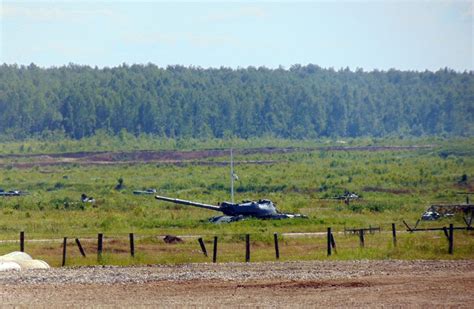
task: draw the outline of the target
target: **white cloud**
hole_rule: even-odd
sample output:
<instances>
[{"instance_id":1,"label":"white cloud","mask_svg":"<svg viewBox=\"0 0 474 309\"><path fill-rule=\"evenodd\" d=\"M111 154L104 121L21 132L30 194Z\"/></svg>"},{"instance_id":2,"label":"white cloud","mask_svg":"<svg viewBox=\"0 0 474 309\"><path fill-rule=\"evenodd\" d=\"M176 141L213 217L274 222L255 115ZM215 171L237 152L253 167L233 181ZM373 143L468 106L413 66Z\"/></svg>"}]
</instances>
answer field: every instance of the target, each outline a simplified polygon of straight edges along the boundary
<instances>
[{"instance_id":1,"label":"white cloud","mask_svg":"<svg viewBox=\"0 0 474 309\"><path fill-rule=\"evenodd\" d=\"M227 45L237 45L237 41L234 37L226 35L221 35L199 34L194 34L190 33L185 36L185 40L192 45L198 47L207 47Z\"/></svg>"},{"instance_id":2,"label":"white cloud","mask_svg":"<svg viewBox=\"0 0 474 309\"><path fill-rule=\"evenodd\" d=\"M221 10L208 15L208 16L204 17L204 20L212 22L229 22L238 20L251 18L252 19L263 19L268 16L267 12L261 8L257 7L244 7L239 9L229 10Z\"/></svg>"},{"instance_id":3,"label":"white cloud","mask_svg":"<svg viewBox=\"0 0 474 309\"><path fill-rule=\"evenodd\" d=\"M472 22L472 18L474 15L474 1L472 0L440 0L441 3L444 4L445 10L451 10L455 12L456 16L457 16L463 20L463 21Z\"/></svg>"},{"instance_id":4,"label":"white cloud","mask_svg":"<svg viewBox=\"0 0 474 309\"><path fill-rule=\"evenodd\" d=\"M65 6L62 7L56 6L52 3L40 3L41 5L28 6L27 4L23 3L14 4L10 3L6 4L4 3L0 8L0 19L25 19L31 21L50 21L54 20L69 21L76 21L91 17L118 17L116 13L109 9L77 9Z\"/></svg>"},{"instance_id":5,"label":"white cloud","mask_svg":"<svg viewBox=\"0 0 474 309\"><path fill-rule=\"evenodd\" d=\"M471 18L471 23L472 21L473 16L474 18L474 2L470 2L466 11L465 14L466 17Z\"/></svg>"},{"instance_id":6,"label":"white cloud","mask_svg":"<svg viewBox=\"0 0 474 309\"><path fill-rule=\"evenodd\" d=\"M156 44L173 45L177 43L179 39L176 35L156 32L150 33L149 34L143 33L134 33L128 32L124 34L123 33L122 38L125 43L137 44L152 45Z\"/></svg>"},{"instance_id":7,"label":"white cloud","mask_svg":"<svg viewBox=\"0 0 474 309\"><path fill-rule=\"evenodd\" d=\"M122 41L127 44L133 44L154 45L158 44L163 45L168 45L187 44L197 47L204 47L221 46L225 45L229 46L238 47L240 41L235 37L231 35L219 34L188 33L162 33L156 32L147 34L145 33L133 33L129 32L122 35Z\"/></svg>"}]
</instances>

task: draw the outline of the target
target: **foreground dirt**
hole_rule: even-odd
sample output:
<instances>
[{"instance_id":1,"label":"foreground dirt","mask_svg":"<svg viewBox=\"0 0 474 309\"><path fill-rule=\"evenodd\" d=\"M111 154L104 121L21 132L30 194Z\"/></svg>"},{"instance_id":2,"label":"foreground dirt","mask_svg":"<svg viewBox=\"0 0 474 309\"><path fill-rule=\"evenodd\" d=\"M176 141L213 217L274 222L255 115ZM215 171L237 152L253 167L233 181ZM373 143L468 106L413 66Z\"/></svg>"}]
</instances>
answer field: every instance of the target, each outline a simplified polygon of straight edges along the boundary
<instances>
[{"instance_id":1,"label":"foreground dirt","mask_svg":"<svg viewBox=\"0 0 474 309\"><path fill-rule=\"evenodd\" d=\"M308 262L205 264L193 264L174 266L125 267L89 267L54 269L46 271L25 271L0 275L0 300L3 306L63 307L68 306L104 306L203 307L237 307L241 306L262 307L394 307L459 307L472 308L474 301L472 290L474 283L474 261L365 261L331 262L312 261Z\"/></svg>"}]
</instances>

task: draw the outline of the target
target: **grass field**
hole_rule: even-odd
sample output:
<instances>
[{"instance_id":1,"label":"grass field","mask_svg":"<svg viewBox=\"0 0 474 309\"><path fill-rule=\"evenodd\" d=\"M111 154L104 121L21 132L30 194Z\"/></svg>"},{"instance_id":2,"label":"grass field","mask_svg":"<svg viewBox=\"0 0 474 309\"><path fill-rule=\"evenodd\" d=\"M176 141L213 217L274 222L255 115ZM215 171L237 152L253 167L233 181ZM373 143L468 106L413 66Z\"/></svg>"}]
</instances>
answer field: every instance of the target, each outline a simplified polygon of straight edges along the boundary
<instances>
[{"instance_id":1,"label":"grass field","mask_svg":"<svg viewBox=\"0 0 474 309\"><path fill-rule=\"evenodd\" d=\"M247 220L230 224L210 224L206 219L219 214L211 211L158 202L151 196L138 196L131 194L135 189L154 188L162 195L214 204L230 199L229 156L203 156L188 160L176 160L163 162L130 160L130 152L146 149L157 151L182 149L185 153L209 148L222 149L229 147L229 141L212 143L184 142L180 145L168 141L164 142L132 141L127 149L111 142L101 148L92 142L74 142L67 148L68 143L41 142L5 143L0 146L0 188L29 191L29 195L18 197L0 198L0 239L17 239L19 231L24 230L29 238L93 237L100 232L113 237L125 236L132 232L144 237L141 244L144 248L131 263L152 263L166 261L171 253L174 262L204 261L201 254L181 256L172 250L188 252L199 249L195 241L170 247L155 239L154 235L202 235L210 240L213 235L219 235L223 240L223 260L240 260L243 252L230 253L236 239L249 232L256 247L263 249L252 258L256 260L272 259L272 233L305 232L323 232L330 226L336 232L348 227L382 226L387 231L393 221L402 230L402 219L413 224L431 203L465 202L466 196L456 193L474 191L474 139L447 140L439 139L422 140L354 140L345 144L325 142L259 141L235 141L235 168L239 178L235 185L237 200L267 198L275 202L281 211L306 214L309 219L281 220ZM359 241L344 235L337 259L365 258L446 258L446 240L441 233L402 235L399 249L390 248L391 238L383 233L371 236L377 244L375 248L351 249ZM114 151L115 155L108 162L71 161L55 165L50 160L60 160L60 156L50 159L32 154L63 153L69 151ZM325 256L325 250L315 250L320 246L310 239L288 239L288 253L284 259L317 259ZM474 258L473 234L458 232L456 240L457 245L461 245L453 258ZM345 190L357 192L363 198L348 205L332 198ZM461 214L435 222L423 222L418 226L445 226L452 222L458 226L464 225ZM428 145L424 147L408 149L370 148L349 148L361 146L391 146ZM97 199L95 203L80 203L82 192ZM0 254L18 246L13 244L1 244ZM163 248L165 255L156 255L145 247ZM36 243L30 248L41 256L46 253ZM259 151L271 147L286 147L285 151ZM105 262L119 263L114 256L105 255ZM119 178L123 180L123 188L116 190ZM329 146L350 147L343 150ZM90 263L79 259L77 264ZM51 250L58 250L59 242ZM324 238L318 240L324 247ZM60 259L59 252L54 258Z\"/></svg>"}]
</instances>

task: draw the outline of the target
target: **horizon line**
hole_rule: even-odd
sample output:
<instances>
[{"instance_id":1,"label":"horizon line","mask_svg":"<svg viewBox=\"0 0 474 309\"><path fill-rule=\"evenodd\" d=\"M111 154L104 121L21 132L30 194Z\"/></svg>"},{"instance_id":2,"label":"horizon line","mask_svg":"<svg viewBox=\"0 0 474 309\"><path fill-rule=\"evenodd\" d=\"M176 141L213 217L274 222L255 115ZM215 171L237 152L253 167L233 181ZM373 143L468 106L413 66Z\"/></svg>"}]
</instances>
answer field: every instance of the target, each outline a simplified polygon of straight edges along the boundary
<instances>
[{"instance_id":1,"label":"horizon line","mask_svg":"<svg viewBox=\"0 0 474 309\"><path fill-rule=\"evenodd\" d=\"M188 69L207 70L229 69L233 71L255 69L257 70L262 69L274 71L290 71L295 67L308 67L312 66L318 69L322 70L339 72L348 71L353 73L364 72L362 73L387 72L394 71L420 73L430 72L434 73L442 71L446 71L464 74L474 74L474 70L470 69L459 70L453 69L447 66L441 67L436 70L427 69L423 70L412 69L401 69L397 68L381 69L375 68L368 70L361 67L352 68L348 66L336 68L332 66L328 67L323 67L317 64L313 63L302 64L298 63L291 64L290 66L280 65L277 67L271 67L263 65L255 66L256 65L240 66L235 67L223 65L219 66L207 66L207 67L198 65L170 64L164 66L156 64L152 62L142 63L129 63L125 62L113 66L103 65L96 65L75 63L71 62L67 64L44 66L32 62L28 64L10 63L3 62L0 66L16 66L22 68L27 68L33 65L34 66L43 69L55 69L75 66L80 67L88 67L95 70L113 69L118 68L138 66L146 67L149 66L154 66L160 69L164 69L166 70L173 67L180 67Z\"/></svg>"}]
</instances>

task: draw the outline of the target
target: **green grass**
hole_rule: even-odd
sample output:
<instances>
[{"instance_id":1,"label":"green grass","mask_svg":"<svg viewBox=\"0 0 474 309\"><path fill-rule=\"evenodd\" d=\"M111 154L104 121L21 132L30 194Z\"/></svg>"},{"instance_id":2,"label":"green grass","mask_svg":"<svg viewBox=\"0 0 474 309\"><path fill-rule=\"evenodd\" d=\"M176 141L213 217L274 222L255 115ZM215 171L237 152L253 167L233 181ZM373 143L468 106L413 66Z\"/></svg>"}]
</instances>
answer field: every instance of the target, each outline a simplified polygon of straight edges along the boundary
<instances>
[{"instance_id":1,"label":"green grass","mask_svg":"<svg viewBox=\"0 0 474 309\"><path fill-rule=\"evenodd\" d=\"M0 198L0 239L17 239L19 231L24 230L28 238L94 237L99 232L116 237L132 232L145 236L170 234L236 237L249 233L258 241L268 244L269 237L275 232L322 232L331 226L336 232L348 227L382 226L387 230L393 221L401 229L403 220L413 224L431 203L464 202L465 196L455 194L474 190L474 139L446 140L433 138L422 140L379 140L369 139L348 141L348 145L386 145L435 144L434 148L411 151L324 151L320 150L273 154L236 155L235 160L272 160L276 163L261 165L235 165L240 179L235 186L237 200L267 198L273 200L281 211L306 214L310 219L284 220L249 220L228 224L215 225L207 222L207 218L219 214L211 211L159 202L151 196L134 196L132 190L152 187L158 189L158 194L214 204L229 199L229 170L227 166L130 164L103 166L37 166L23 170L8 164L16 161L28 162L28 158L2 157L0 161L7 167L0 168L0 188L25 190L31 193L27 196L12 198ZM155 140L155 144L148 140L136 140L121 146L112 141L105 141L99 146L91 146L91 140L69 141L65 151L88 150L181 149L224 148L235 142L237 147L280 146L313 147L332 144L325 141L280 141L270 140L228 141L181 141ZM380 241L380 248L346 250L341 247L337 259L367 258L450 258L437 250L446 246L441 244L444 240L430 239L429 244L424 244L423 237L417 234L413 244L407 234L407 250L389 248L386 241ZM144 254L129 262L113 255L103 257L107 263L143 263L164 261ZM27 149L31 146L31 153L57 151L58 143L26 141ZM363 198L348 205L330 198L347 190L360 193ZM436 222L421 222L420 227L455 225L464 225L460 215ZM17 143L0 144L0 154L20 153ZM466 250L460 247L455 258L473 258L472 244L468 243ZM306 255L302 253L287 254L290 259L324 258L317 253ZM199 252L196 257L182 257L174 251L172 261L202 261ZM97 198L96 204L83 204L78 201L82 192ZM264 260L272 255L271 248L255 255L255 260ZM124 178L125 189L118 191L114 189L119 178ZM424 253L409 249L432 244ZM210 161L228 161L228 157L208 159ZM229 253L229 261L239 259ZM461 182L463 174L467 176L467 181Z\"/></svg>"},{"instance_id":2,"label":"green grass","mask_svg":"<svg viewBox=\"0 0 474 309\"><path fill-rule=\"evenodd\" d=\"M453 150L451 146L453 141L460 146L467 138L458 138L452 137L448 139L439 137L409 138L392 137L380 138L371 137L354 139L350 138L344 138L345 144L338 143L338 140L326 138L322 139L289 140L270 137L263 137L243 139L233 137L222 139L195 139L191 138L183 139L159 138L152 135L143 135L137 136L127 133L121 136L115 135L108 135L101 131L98 134L78 140L59 137L44 138L40 137L16 141L12 141L0 135L0 155L59 153L90 151L125 151L148 150L185 150L208 149L248 148L269 147L304 147L327 146L356 146L379 145L398 145L427 144L448 145L446 150L448 154ZM458 153L464 151L462 146L455 151Z\"/></svg>"},{"instance_id":3,"label":"green grass","mask_svg":"<svg viewBox=\"0 0 474 309\"><path fill-rule=\"evenodd\" d=\"M326 237L279 237L280 261L311 260L364 260L405 259L411 260L420 259L474 259L474 240L472 232L456 231L454 239L454 254L448 254L448 243L442 232L397 233L397 247L392 244L391 233L365 234L365 247L360 247L358 235L335 234L336 248L331 257L327 256ZM96 253L96 240L91 238L82 238L81 242L87 255L84 259L81 255L73 239L68 239L67 259L65 263L69 266L106 265L117 265L121 266L149 264L175 264L212 262L212 236L204 236L209 257L205 257L202 253L196 238L186 238L183 243L173 244L165 244L161 239L154 237L135 238L135 257L130 256L129 246L127 237L117 237L105 235L104 244L104 251L100 259ZM245 262L245 239L243 234L218 235L218 262ZM26 252L38 259L46 260L51 266L60 266L62 261L62 239L45 242L26 242ZM273 234L251 234L251 262L276 261L273 244ZM0 248L0 255L18 249L18 243L1 243Z\"/></svg>"}]
</instances>

